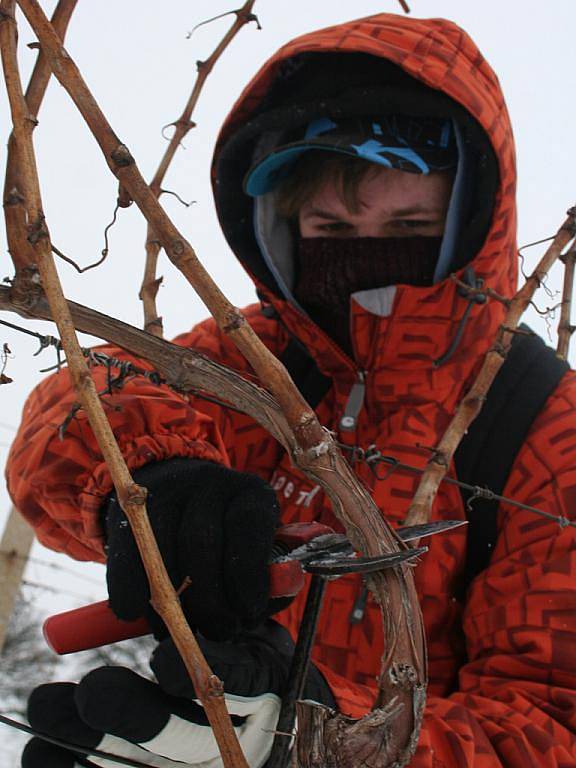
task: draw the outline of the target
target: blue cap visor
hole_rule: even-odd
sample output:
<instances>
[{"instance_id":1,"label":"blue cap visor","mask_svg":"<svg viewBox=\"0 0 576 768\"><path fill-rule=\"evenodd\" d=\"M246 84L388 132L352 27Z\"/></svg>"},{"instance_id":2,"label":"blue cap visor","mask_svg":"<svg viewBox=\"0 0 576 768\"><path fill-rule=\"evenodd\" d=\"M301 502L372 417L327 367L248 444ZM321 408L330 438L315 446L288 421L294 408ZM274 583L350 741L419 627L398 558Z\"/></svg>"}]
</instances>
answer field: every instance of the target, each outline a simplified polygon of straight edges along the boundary
<instances>
[{"instance_id":1,"label":"blue cap visor","mask_svg":"<svg viewBox=\"0 0 576 768\"><path fill-rule=\"evenodd\" d=\"M281 181L288 176L296 160L305 153L311 150L317 150L328 151L362 159L389 168L398 168L398 164L394 162L394 157L402 161L402 170L407 170L406 163L410 163L413 167L412 172L426 174L430 173L430 167L413 149L401 147L383 147L378 142L368 141L361 145L353 145L354 151L323 145L316 145L309 143L282 149L270 155L257 165L247 174L244 184L245 192L253 198L268 193L278 186Z\"/></svg>"},{"instance_id":2,"label":"blue cap visor","mask_svg":"<svg viewBox=\"0 0 576 768\"><path fill-rule=\"evenodd\" d=\"M244 190L250 196L257 197L272 191L289 175L297 159L305 153L312 150L329 151L360 159L385 167L413 173L428 174L432 171L454 168L457 162L451 122L430 118L418 120L409 117L392 115L383 119L361 118L345 121L340 126L327 117L317 119L308 125L303 139L277 148L254 165L245 177Z\"/></svg>"},{"instance_id":3,"label":"blue cap visor","mask_svg":"<svg viewBox=\"0 0 576 768\"><path fill-rule=\"evenodd\" d=\"M278 186L288 176L296 160L301 156L312 149L319 149L333 152L337 151L343 154L350 154L341 150L324 146L312 147L307 144L282 149L269 155L248 173L244 182L244 191L253 198L266 194Z\"/></svg>"}]
</instances>

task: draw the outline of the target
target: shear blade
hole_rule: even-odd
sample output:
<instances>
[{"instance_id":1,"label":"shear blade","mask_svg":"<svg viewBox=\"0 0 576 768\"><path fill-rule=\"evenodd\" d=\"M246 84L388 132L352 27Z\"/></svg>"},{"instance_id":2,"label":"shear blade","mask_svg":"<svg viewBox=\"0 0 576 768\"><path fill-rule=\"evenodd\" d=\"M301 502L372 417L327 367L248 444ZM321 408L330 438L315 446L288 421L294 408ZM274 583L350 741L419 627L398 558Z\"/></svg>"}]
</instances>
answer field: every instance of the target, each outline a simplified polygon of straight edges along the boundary
<instances>
[{"instance_id":1,"label":"shear blade","mask_svg":"<svg viewBox=\"0 0 576 768\"><path fill-rule=\"evenodd\" d=\"M368 573L398 566L417 558L428 551L428 547L422 547L414 549L372 557L333 557L327 556L320 559L308 561L303 567L306 572L327 576L335 576L353 573Z\"/></svg>"},{"instance_id":2,"label":"shear blade","mask_svg":"<svg viewBox=\"0 0 576 768\"><path fill-rule=\"evenodd\" d=\"M401 527L396 530L397 535L404 541L410 541L454 529L467 524L468 520L441 520L418 525Z\"/></svg>"}]
</instances>

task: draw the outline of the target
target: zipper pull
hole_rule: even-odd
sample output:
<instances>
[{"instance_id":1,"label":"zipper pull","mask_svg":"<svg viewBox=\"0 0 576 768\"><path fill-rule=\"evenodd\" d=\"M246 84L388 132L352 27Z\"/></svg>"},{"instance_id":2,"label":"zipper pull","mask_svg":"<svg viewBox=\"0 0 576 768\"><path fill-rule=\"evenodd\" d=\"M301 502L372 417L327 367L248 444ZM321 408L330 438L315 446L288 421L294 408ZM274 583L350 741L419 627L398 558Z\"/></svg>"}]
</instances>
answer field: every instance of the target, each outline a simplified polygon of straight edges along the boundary
<instances>
[{"instance_id":1,"label":"zipper pull","mask_svg":"<svg viewBox=\"0 0 576 768\"><path fill-rule=\"evenodd\" d=\"M365 372L358 372L358 380L353 384L342 416L339 423L339 429L343 432L355 431L359 414L363 406L365 393Z\"/></svg>"},{"instance_id":2,"label":"zipper pull","mask_svg":"<svg viewBox=\"0 0 576 768\"><path fill-rule=\"evenodd\" d=\"M361 622L364 617L365 613L368 594L368 587L363 583L349 616L349 624L357 624Z\"/></svg>"}]
</instances>

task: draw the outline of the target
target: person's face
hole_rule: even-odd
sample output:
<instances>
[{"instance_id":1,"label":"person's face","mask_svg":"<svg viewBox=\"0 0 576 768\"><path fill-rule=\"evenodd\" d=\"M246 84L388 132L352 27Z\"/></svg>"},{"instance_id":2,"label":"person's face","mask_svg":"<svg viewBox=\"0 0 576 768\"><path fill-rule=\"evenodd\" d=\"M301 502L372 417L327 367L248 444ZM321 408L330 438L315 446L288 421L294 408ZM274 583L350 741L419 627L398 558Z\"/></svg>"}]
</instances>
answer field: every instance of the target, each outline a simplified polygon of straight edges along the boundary
<instances>
[{"instance_id":1,"label":"person's face","mask_svg":"<svg viewBox=\"0 0 576 768\"><path fill-rule=\"evenodd\" d=\"M438 236L443 233L453 178L447 173L416 174L385 168L378 168L373 172L364 177L358 187L358 211L354 213L348 210L333 182L326 182L299 210L300 235L307 238L322 237L340 238L383 237Z\"/></svg>"}]
</instances>

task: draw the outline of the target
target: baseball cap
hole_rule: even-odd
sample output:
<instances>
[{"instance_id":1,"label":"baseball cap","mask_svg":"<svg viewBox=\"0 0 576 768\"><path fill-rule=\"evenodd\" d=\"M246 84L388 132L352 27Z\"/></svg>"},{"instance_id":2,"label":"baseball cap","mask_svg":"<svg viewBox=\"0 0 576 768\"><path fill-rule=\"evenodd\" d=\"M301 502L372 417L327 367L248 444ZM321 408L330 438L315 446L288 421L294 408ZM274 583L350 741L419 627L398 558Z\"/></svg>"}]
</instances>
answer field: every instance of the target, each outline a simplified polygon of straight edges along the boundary
<instances>
[{"instance_id":1,"label":"baseball cap","mask_svg":"<svg viewBox=\"0 0 576 768\"><path fill-rule=\"evenodd\" d=\"M244 189L249 196L258 197L275 189L290 173L296 161L305 153L312 150L329 151L355 157L386 167L412 173L428 174L434 171L450 170L457 166L458 154L452 122L445 119L391 114L382 116L348 118L335 121L329 117L318 118L308 124L303 138L277 147L258 160L247 173L244 182Z\"/></svg>"}]
</instances>

